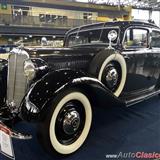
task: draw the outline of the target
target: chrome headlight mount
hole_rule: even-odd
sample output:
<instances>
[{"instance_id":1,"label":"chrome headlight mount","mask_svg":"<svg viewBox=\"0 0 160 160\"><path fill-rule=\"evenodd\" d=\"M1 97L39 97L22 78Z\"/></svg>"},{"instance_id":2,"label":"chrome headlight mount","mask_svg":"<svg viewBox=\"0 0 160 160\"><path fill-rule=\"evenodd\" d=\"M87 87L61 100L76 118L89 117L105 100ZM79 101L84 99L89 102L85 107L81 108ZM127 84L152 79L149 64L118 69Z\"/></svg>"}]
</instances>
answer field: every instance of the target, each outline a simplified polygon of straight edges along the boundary
<instances>
[{"instance_id":1,"label":"chrome headlight mount","mask_svg":"<svg viewBox=\"0 0 160 160\"><path fill-rule=\"evenodd\" d=\"M35 78L36 72L36 68L31 60L32 59L27 59L26 61L25 59L24 66L24 74L27 78L29 81Z\"/></svg>"}]
</instances>

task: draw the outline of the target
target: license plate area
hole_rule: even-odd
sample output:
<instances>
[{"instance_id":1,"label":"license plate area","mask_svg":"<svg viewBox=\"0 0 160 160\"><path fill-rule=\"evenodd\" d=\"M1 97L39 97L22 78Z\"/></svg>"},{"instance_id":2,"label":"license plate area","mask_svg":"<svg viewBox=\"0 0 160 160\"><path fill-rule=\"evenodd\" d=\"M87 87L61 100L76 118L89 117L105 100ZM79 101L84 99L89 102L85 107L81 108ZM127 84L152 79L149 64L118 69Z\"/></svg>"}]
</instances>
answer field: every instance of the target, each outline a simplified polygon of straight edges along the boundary
<instances>
[{"instance_id":1,"label":"license plate area","mask_svg":"<svg viewBox=\"0 0 160 160\"><path fill-rule=\"evenodd\" d=\"M14 159L15 159L15 155L14 153L12 140L11 136L11 132L9 128L8 128L4 125L0 123L0 153L1 153L9 158Z\"/></svg>"}]
</instances>

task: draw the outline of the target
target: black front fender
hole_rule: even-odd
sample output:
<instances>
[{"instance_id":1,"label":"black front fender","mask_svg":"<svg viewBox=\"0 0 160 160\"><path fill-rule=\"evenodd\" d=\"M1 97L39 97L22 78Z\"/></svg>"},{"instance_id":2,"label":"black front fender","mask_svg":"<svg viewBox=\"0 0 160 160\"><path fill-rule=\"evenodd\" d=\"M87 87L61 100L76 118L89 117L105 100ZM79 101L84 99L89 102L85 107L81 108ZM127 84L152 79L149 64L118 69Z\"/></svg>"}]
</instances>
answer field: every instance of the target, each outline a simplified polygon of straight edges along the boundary
<instances>
[{"instance_id":1,"label":"black front fender","mask_svg":"<svg viewBox=\"0 0 160 160\"><path fill-rule=\"evenodd\" d=\"M113 105L122 104L122 102L111 93L101 82L94 78L87 77L83 72L71 70L59 70L50 73L45 76L40 80L34 84L32 86L24 98L24 99L21 105L21 117L26 120L29 121L33 121L41 120L43 116L44 118L45 111L48 106L47 104L57 95L61 92L70 88L76 88L74 87L81 89L85 92L92 103L100 105Z\"/></svg>"}]
</instances>

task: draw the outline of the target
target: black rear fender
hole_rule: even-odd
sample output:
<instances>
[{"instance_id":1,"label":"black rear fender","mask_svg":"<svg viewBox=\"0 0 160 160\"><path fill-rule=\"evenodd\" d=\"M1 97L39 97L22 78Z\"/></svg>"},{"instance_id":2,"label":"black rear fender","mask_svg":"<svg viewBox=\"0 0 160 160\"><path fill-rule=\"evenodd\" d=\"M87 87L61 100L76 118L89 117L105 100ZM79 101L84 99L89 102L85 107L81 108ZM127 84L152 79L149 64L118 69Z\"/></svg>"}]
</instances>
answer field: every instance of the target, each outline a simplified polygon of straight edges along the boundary
<instances>
[{"instance_id":1,"label":"black rear fender","mask_svg":"<svg viewBox=\"0 0 160 160\"><path fill-rule=\"evenodd\" d=\"M59 94L65 90L72 88L76 88L82 90L87 96L90 100L91 104L97 106L97 107L101 106L105 106L122 105L123 103L110 92L101 82L96 79L88 77L83 73L78 71L68 70L58 70L60 71L55 71L48 74L40 80L33 85L32 86L26 95L21 105L21 117L26 120L30 121L33 120L35 121L43 119L42 117L44 117L49 103Z\"/></svg>"}]
</instances>

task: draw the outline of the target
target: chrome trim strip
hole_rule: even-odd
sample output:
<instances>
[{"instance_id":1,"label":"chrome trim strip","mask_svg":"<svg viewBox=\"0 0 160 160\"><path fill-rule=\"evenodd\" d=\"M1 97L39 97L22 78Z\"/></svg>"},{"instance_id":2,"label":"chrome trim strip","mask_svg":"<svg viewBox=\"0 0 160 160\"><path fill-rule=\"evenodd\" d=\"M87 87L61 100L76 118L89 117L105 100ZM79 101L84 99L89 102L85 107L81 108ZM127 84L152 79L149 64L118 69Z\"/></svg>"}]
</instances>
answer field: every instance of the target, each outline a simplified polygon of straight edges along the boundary
<instances>
[{"instance_id":1,"label":"chrome trim strip","mask_svg":"<svg viewBox=\"0 0 160 160\"><path fill-rule=\"evenodd\" d=\"M140 97L130 100L129 100L125 102L127 107L131 106L138 103L148 99L159 94L160 94L160 90L156 90L158 91L155 91L146 95L144 95Z\"/></svg>"},{"instance_id":2,"label":"chrome trim strip","mask_svg":"<svg viewBox=\"0 0 160 160\"><path fill-rule=\"evenodd\" d=\"M10 133L10 136L13 138L23 140L27 140L32 139L32 135L26 134L21 133L13 130L11 129L3 123L0 121L0 129L2 127L7 129Z\"/></svg>"},{"instance_id":3,"label":"chrome trim strip","mask_svg":"<svg viewBox=\"0 0 160 160\"><path fill-rule=\"evenodd\" d=\"M15 102L16 100L14 98L16 93L15 89L16 91L16 82L17 76L16 78L17 72L17 66L18 56L23 55L25 57L27 58L25 59L29 58L29 54L25 51L19 48L14 48L10 53L8 59L8 68L7 83L7 105L13 107L17 106L16 105ZM10 85L11 81L9 80L13 79L12 89L9 87L11 87ZM11 77L11 72L12 72L14 77ZM13 65L14 66L10 66L12 61ZM13 71L13 72L11 71L10 73L10 69L14 70ZM16 56L14 57L10 58L12 57L10 56Z\"/></svg>"}]
</instances>

